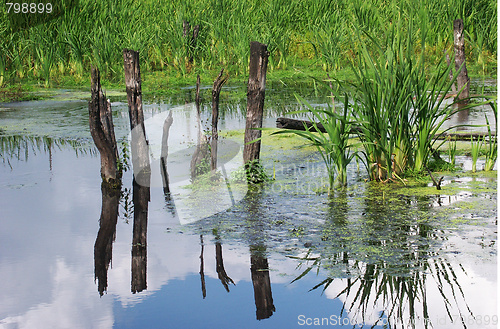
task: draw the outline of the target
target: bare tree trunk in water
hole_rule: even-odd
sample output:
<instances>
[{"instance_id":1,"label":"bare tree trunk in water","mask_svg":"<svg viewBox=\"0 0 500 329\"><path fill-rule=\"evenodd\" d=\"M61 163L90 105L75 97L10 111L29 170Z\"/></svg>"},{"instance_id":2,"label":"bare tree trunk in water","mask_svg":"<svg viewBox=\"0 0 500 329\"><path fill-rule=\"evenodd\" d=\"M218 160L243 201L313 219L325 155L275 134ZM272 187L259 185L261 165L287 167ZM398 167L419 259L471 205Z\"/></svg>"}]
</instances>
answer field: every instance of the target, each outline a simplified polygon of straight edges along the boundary
<instances>
[{"instance_id":1,"label":"bare tree trunk in water","mask_svg":"<svg viewBox=\"0 0 500 329\"><path fill-rule=\"evenodd\" d=\"M201 76L197 75L196 91L196 95L195 99L197 112L198 138L197 144L190 165L190 169L191 179L195 179L199 175L205 173L203 165L203 161L208 161L208 153L209 149L208 145L208 141L206 137L203 133L201 128L202 126L201 120L200 105L200 77Z\"/></svg>"},{"instance_id":2,"label":"bare tree trunk in water","mask_svg":"<svg viewBox=\"0 0 500 329\"><path fill-rule=\"evenodd\" d=\"M139 53L132 50L126 49L123 51L124 61L124 70L130 123L132 138L131 150L134 176L138 184L145 186L150 186L150 174L151 172L149 158L149 147L146 138L142 100L141 79L139 61Z\"/></svg>"},{"instance_id":3,"label":"bare tree trunk in water","mask_svg":"<svg viewBox=\"0 0 500 329\"><path fill-rule=\"evenodd\" d=\"M217 167L217 154L218 132L218 125L219 103L219 98L222 86L227 81L228 77L222 77L224 69L222 69L219 74L217 78L214 82L212 93L212 127L211 150L211 169L214 173Z\"/></svg>"},{"instance_id":4,"label":"bare tree trunk in water","mask_svg":"<svg viewBox=\"0 0 500 329\"><path fill-rule=\"evenodd\" d=\"M133 187L134 221L133 226L132 256L131 271L131 289L132 293L140 292L147 289L147 278L146 274L147 266L147 236L148 204L150 200L150 182L151 172L149 158L149 146L146 137L142 100L141 79L139 61L139 53L125 48L123 52L124 60L124 68L131 132L132 163L134 172Z\"/></svg>"},{"instance_id":5,"label":"bare tree trunk in water","mask_svg":"<svg viewBox=\"0 0 500 329\"><path fill-rule=\"evenodd\" d=\"M252 141L261 137L261 131L253 128L262 128L263 111L265 95L266 77L269 52L267 50L267 45L252 41L250 47L250 53L249 76L247 94L247 108L246 121L243 158L245 163L260 159L260 141L249 144Z\"/></svg>"},{"instance_id":6,"label":"bare tree trunk in water","mask_svg":"<svg viewBox=\"0 0 500 329\"><path fill-rule=\"evenodd\" d=\"M457 96L459 100L464 100L469 97L470 83L466 66L465 48L464 35L464 24L462 19L458 19L454 21L454 38L455 60L455 68L457 72L459 72L457 79L457 87L460 94Z\"/></svg>"},{"instance_id":7,"label":"bare tree trunk in water","mask_svg":"<svg viewBox=\"0 0 500 329\"><path fill-rule=\"evenodd\" d=\"M88 106L89 110L89 121L90 131L93 138L94 142L100 153L101 161L101 175L103 182L112 187L117 187L121 182L121 172L118 168L117 162L118 160L118 151L114 131L114 127L112 118L111 105L109 101L105 99L100 82L100 74L98 68L92 67L91 72L91 99Z\"/></svg>"}]
</instances>

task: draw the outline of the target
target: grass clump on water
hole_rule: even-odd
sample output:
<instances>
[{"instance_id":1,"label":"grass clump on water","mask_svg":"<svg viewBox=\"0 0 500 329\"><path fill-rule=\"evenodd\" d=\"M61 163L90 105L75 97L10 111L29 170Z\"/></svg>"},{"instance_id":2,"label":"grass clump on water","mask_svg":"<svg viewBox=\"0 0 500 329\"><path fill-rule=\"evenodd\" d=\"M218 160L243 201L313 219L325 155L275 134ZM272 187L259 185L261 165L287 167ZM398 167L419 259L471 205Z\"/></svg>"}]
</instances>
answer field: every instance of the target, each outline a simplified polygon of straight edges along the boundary
<instances>
[{"instance_id":1,"label":"grass clump on water","mask_svg":"<svg viewBox=\"0 0 500 329\"><path fill-rule=\"evenodd\" d=\"M381 43L366 30L357 29L357 43L359 47L359 55L351 64L356 78L353 83L343 83L337 80L338 89L333 88L331 93L336 95L336 100L342 100L343 114L337 114L329 109L317 109L304 102L306 109L302 111L310 114L313 120L322 124L326 132L319 132L316 123L312 130L306 127L306 131L281 131L277 133L293 133L306 139L318 148L327 167L331 189L333 189L336 174L341 187L346 185L345 169L354 157L359 155L363 160L370 179L377 181L401 180L406 173L422 173L427 167L432 154L446 141L439 142L437 138L449 130L457 127L442 128L445 122L455 113L492 101L488 100L482 103L471 103L466 106L457 106L456 101L446 105L445 99L457 77L458 73L449 79L450 66L446 65L443 56L430 73L425 49L428 30L423 18L419 28L415 27L412 21L407 22L401 16L398 21L390 24L385 39ZM354 131L362 143L362 150L358 153L351 151L351 146L346 142ZM427 13L421 9L417 14L425 18ZM344 92L346 97L339 97L338 90Z\"/></svg>"}]
</instances>

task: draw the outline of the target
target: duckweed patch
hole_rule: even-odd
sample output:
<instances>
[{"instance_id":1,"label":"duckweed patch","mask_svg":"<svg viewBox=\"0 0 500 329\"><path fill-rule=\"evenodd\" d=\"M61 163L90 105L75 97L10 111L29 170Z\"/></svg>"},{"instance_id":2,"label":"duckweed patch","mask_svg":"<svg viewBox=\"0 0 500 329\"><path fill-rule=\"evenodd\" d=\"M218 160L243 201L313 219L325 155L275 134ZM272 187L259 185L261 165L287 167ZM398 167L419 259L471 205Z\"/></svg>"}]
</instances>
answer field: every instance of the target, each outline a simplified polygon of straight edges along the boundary
<instances>
[{"instance_id":1,"label":"duckweed patch","mask_svg":"<svg viewBox=\"0 0 500 329\"><path fill-rule=\"evenodd\" d=\"M300 152L313 152L317 150L314 146L307 146L305 141L301 138L292 134L277 135L271 136L272 133L278 131L278 129L270 128L262 129L262 147L261 151L264 158L277 150L283 150L288 151L292 150ZM239 142L243 142L244 136L244 129L239 129L237 130L231 130L223 131L219 134L225 138Z\"/></svg>"},{"instance_id":2,"label":"duckweed patch","mask_svg":"<svg viewBox=\"0 0 500 329\"><path fill-rule=\"evenodd\" d=\"M326 179L327 175L319 169L322 164L315 147L304 147L305 141L294 135L269 136L276 129L267 129L263 131L261 162L269 174L272 170L275 180L261 185L257 191L250 194L240 203L223 212L205 219L197 229L201 232L207 230L202 226L217 226L222 239L240 239L244 232L251 243L259 243L262 231L267 233L266 247L288 255L313 251L329 262L324 265L342 275L343 267L342 255L348 255L350 261L370 264L385 263L384 271L406 275L420 266L423 259L432 258L442 250L455 250L453 245L447 244L447 237L474 228L489 238L494 230L496 211L496 192L497 172L483 172L445 171L432 173L438 178L444 176L442 190L437 190L427 174L421 174L391 182L366 181L366 176L355 174L355 165L350 166L351 181L347 188L334 190L331 197L326 196L327 184L315 186L310 191L298 187L297 182L311 183ZM244 130L230 130L221 135L228 139L243 141ZM347 277L353 273L343 273Z\"/></svg>"}]
</instances>

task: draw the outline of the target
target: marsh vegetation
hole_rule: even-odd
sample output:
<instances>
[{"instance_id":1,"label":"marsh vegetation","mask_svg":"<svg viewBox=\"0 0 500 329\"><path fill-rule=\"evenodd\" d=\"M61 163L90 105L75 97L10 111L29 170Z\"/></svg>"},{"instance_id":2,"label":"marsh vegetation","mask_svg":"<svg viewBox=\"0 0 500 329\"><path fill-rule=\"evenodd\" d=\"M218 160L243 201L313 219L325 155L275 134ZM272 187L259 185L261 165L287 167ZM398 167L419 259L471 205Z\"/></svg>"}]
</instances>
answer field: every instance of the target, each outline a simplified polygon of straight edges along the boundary
<instances>
[{"instance_id":1,"label":"marsh vegetation","mask_svg":"<svg viewBox=\"0 0 500 329\"><path fill-rule=\"evenodd\" d=\"M451 73L443 49L451 53L453 20L460 17L465 22L469 71L484 78L493 74L496 61L496 4L493 0L423 1L266 1L206 0L161 2L127 0L98 2L67 0L65 11L52 20L15 30L10 19L0 20L0 86L4 95L16 100L32 82L39 88L88 85L91 63L101 71L104 88L123 89L123 48L134 49L134 72L139 72L139 61L144 73L126 81L128 97L138 102L126 104L124 93L98 95L113 117L116 160L122 185L105 186L99 176L98 152L91 142L87 103L59 100L3 103L0 107L0 204L5 224L0 243L9 253L0 257L4 301L0 306L0 323L17 326L37 320L37 327L64 327L81 324L109 327L209 327L232 328L239 324L272 328L300 326L318 315L364 328L429 328L438 326L476 328L495 327L498 321L496 310L497 295L484 292L496 291L497 221L497 108L496 85L474 84L467 106L453 100L458 72ZM248 162L237 163L245 145L246 81L249 71L249 45L254 39L269 45L269 71L262 126L259 130L259 156ZM209 86L221 68L230 75L229 83L220 88L220 111L211 116ZM275 130L279 115L313 122L302 130ZM445 132L468 128L482 136L464 141L454 140ZM197 142L206 144L206 158L190 169ZM140 128L140 150L134 141L133 124ZM193 87L197 73L205 85L198 85ZM218 158L209 158L207 153L218 149Z\"/></svg>"},{"instance_id":2,"label":"marsh vegetation","mask_svg":"<svg viewBox=\"0 0 500 329\"><path fill-rule=\"evenodd\" d=\"M496 0L429 1L371 1L346 0L333 2L325 0L311 2L295 0L249 1L221 0L171 1L165 2L120 0L95 2L86 0L76 1L62 1L63 14L51 21L21 29L16 28L5 8L1 8L0 33L0 87L23 81L34 81L46 86L67 84L88 85L91 63L99 68L103 78L116 82L121 80L124 73L120 54L125 47L139 51L143 70L148 73L165 72L163 79L169 80L168 76L188 77L195 82L196 72L218 72L222 66L233 79L245 80L248 67L248 44L255 39L268 45L271 55L269 59L269 71L285 77L296 74L295 69L324 76L327 71L332 74L344 69L363 52L363 46L366 36L359 36L357 30L365 30L381 44L389 37L398 21L407 22L399 32L414 42L416 50L425 53L430 63L438 63L445 50L452 54L453 37L451 33L454 19L462 18L465 24L468 59L477 75L495 75L497 41ZM426 26L425 44L421 38L420 26ZM408 26L418 27L409 31Z\"/></svg>"}]
</instances>

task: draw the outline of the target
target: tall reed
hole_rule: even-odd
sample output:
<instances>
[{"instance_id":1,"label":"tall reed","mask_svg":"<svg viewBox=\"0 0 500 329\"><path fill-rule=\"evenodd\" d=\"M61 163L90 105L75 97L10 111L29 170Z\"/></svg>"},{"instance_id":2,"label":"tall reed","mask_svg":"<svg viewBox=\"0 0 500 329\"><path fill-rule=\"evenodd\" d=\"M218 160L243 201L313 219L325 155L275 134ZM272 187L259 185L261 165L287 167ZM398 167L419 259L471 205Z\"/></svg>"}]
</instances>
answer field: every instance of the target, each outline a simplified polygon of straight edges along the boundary
<instances>
[{"instance_id":1,"label":"tall reed","mask_svg":"<svg viewBox=\"0 0 500 329\"><path fill-rule=\"evenodd\" d=\"M484 168L485 171L489 171L493 169L494 166L497 159L498 148L497 125L497 98L493 98L489 103L494 113L495 121L495 134L492 133L491 127L488 119L486 115L485 116L488 132L488 150L486 154L486 160Z\"/></svg>"},{"instance_id":2,"label":"tall reed","mask_svg":"<svg viewBox=\"0 0 500 329\"><path fill-rule=\"evenodd\" d=\"M480 137L478 139L475 143L472 137L471 138L471 146L472 166L472 172L475 173L476 171L476 166L479 155L481 151L481 148L483 144L484 141L485 140Z\"/></svg>"},{"instance_id":3,"label":"tall reed","mask_svg":"<svg viewBox=\"0 0 500 329\"><path fill-rule=\"evenodd\" d=\"M455 167L456 161L455 157L456 153L456 140L451 141L451 138L448 138L448 159L452 167Z\"/></svg>"},{"instance_id":4,"label":"tall reed","mask_svg":"<svg viewBox=\"0 0 500 329\"><path fill-rule=\"evenodd\" d=\"M347 167L357 154L357 152L352 150L354 145L349 145L349 137L352 128L355 124L351 115L348 95L344 93L343 100L343 106L341 114L337 113L339 109L328 107L324 109L315 108L302 98L297 96L298 100L306 109L293 113L306 113L310 115L313 123L311 128L305 126L305 131L297 130L281 130L273 133L272 135L292 133L301 137L309 141L311 145L315 146L318 150L326 166L329 179L329 195L332 194L336 181L341 188L347 186ZM323 127L325 132L320 131L319 124Z\"/></svg>"},{"instance_id":5,"label":"tall reed","mask_svg":"<svg viewBox=\"0 0 500 329\"><path fill-rule=\"evenodd\" d=\"M224 65L234 74L245 74L247 69L248 45L251 40L259 40L266 43L271 52L269 69L286 69L293 63L313 57L317 66L329 71L347 65L361 47L355 33L356 28L365 30L382 44L390 32L387 27L400 17L416 26L427 25L426 50L434 62L449 44L451 22L458 17L463 18L468 32L466 41L474 47L471 56L487 63L495 62L497 37L496 14L496 0L444 0L439 2L424 0L417 3L409 0L395 1L372 0L364 1L341 0L337 1L322 0L312 1L288 0L250 1L224 0L196 0L188 2L175 0L160 3L150 0L140 2L128 0L94 2L87 0L80 0L77 6L70 8L62 15L51 22L24 30L17 30L12 27L5 10L0 12L0 38L4 41L1 54L6 54L0 63L4 68L3 79L9 82L20 76L31 74L38 78L42 63L37 61L40 56L47 56L49 46L54 55L53 66L46 60L43 79L47 78L48 67L63 65L81 67L87 70L91 63L98 64L105 75L121 79L121 53L124 48L133 48L141 51L141 62L146 69L165 69L184 74L190 69L213 69ZM189 49L195 60L187 66L185 40L182 34L184 19L193 26L200 24L200 33L194 49ZM37 42L45 37L48 31L54 35L50 45ZM315 48L316 52L301 52L306 44ZM404 24L400 33L412 34ZM15 56L20 46L25 52L19 57Z\"/></svg>"},{"instance_id":6,"label":"tall reed","mask_svg":"<svg viewBox=\"0 0 500 329\"><path fill-rule=\"evenodd\" d=\"M397 23L389 26L387 37L384 43L380 43L368 33L359 32L358 39L361 54L357 62L352 67L356 77L353 108L353 112L360 125L361 130L359 137L363 144L367 168L371 179L380 181L397 178L406 171L414 171L421 172L425 167L438 136L451 128L442 129L443 123L461 108L443 104L445 96L449 91L457 75L450 81L448 77L449 68L444 65L442 60L438 63L435 73L428 73L425 51L426 30L424 25L417 30L410 21L404 29L403 19L399 19ZM417 40L420 40L420 49L416 49Z\"/></svg>"}]
</instances>

